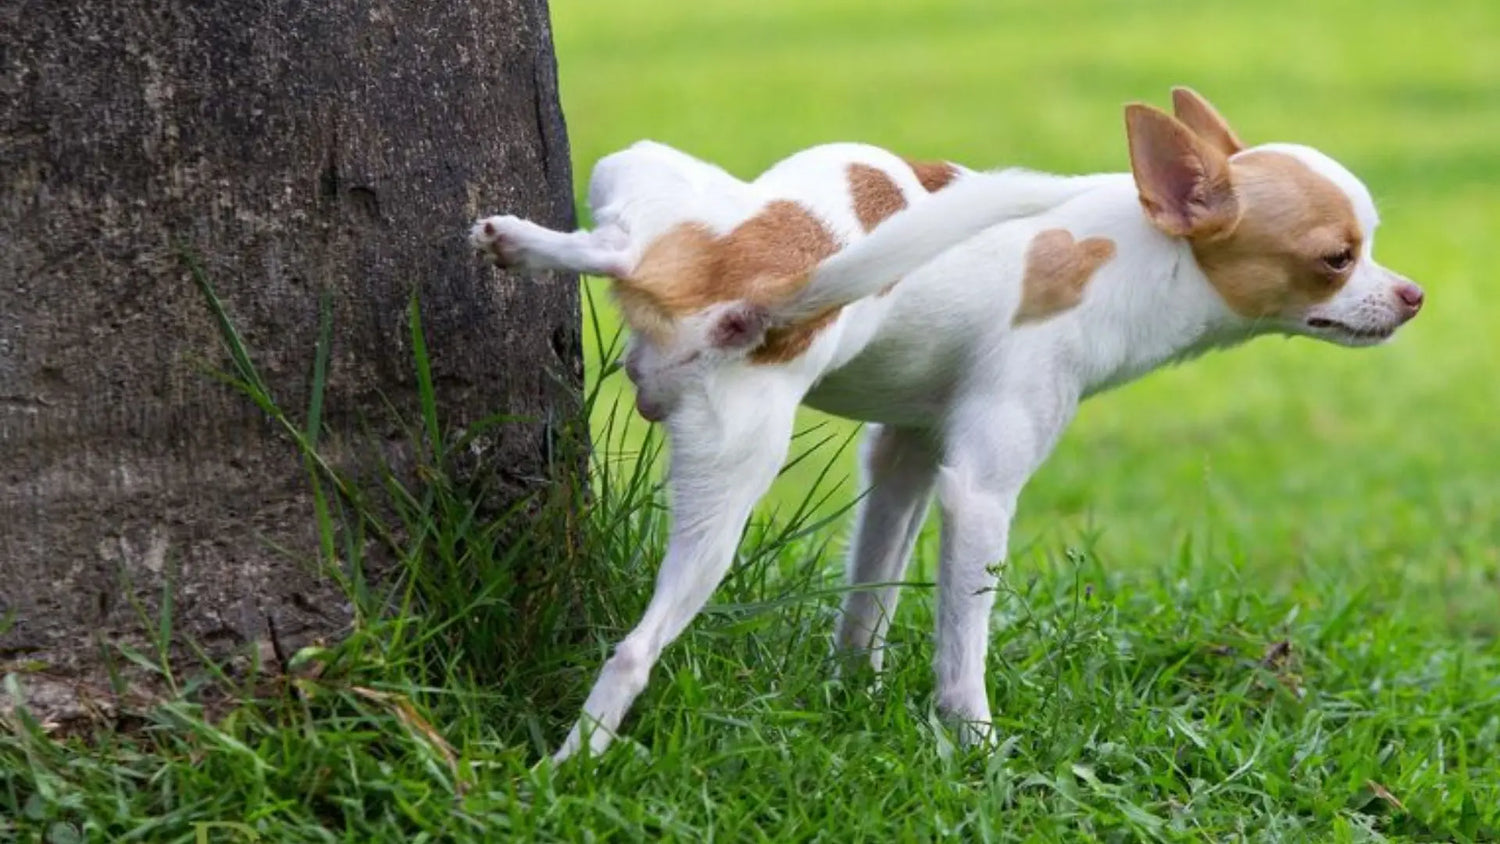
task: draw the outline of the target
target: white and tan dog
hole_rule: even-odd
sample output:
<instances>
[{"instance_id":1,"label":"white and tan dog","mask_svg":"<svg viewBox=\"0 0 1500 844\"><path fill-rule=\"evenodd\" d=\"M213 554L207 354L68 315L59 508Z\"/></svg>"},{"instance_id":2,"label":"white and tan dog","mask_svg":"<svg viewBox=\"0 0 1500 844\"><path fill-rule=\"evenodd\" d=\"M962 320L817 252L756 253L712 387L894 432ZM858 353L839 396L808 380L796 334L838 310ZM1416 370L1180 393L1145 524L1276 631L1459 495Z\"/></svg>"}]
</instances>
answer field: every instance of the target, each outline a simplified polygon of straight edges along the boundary
<instances>
[{"instance_id":1,"label":"white and tan dog","mask_svg":"<svg viewBox=\"0 0 1500 844\"><path fill-rule=\"evenodd\" d=\"M1086 397L1164 365L1261 334L1307 335L1350 346L1379 344L1420 310L1423 291L1372 258L1377 212L1364 185L1337 162L1308 147L1276 144L1245 148L1217 112L1190 89L1175 89L1173 116L1141 104L1126 107L1131 173L1068 178L1017 171L973 172L947 164L912 163L877 148L848 144L821 146L789 157L749 184L663 145L643 142L599 162L588 197L598 229L561 234L506 215L477 222L472 240L506 266L565 269L613 277L622 311L635 334L627 366L643 415L664 421L671 441L672 534L648 610L606 662L557 758L606 747L661 652L699 612L730 566L744 523L786 456L798 403L871 424L862 456L868 484L846 569L851 586L835 634L836 648L864 655L879 670L884 633L898 594L888 584L901 578L934 488L943 518L936 629L937 705L972 743L990 734L985 664L994 587L1018 496Z\"/></svg>"}]
</instances>

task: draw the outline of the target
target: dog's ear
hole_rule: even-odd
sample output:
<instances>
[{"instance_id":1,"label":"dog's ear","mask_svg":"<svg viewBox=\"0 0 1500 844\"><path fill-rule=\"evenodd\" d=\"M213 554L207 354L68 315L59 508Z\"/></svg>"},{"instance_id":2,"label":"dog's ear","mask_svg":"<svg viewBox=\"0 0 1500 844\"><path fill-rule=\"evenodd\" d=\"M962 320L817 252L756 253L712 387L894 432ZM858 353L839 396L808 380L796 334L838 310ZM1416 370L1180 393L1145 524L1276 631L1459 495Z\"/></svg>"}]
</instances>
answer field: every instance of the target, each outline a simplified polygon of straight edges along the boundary
<instances>
[{"instance_id":1,"label":"dog's ear","mask_svg":"<svg viewBox=\"0 0 1500 844\"><path fill-rule=\"evenodd\" d=\"M1219 112L1203 97L1191 88L1175 86L1172 90L1173 112L1177 119L1194 131L1198 136L1212 145L1225 155L1230 156L1244 149L1244 145Z\"/></svg>"},{"instance_id":2,"label":"dog's ear","mask_svg":"<svg viewBox=\"0 0 1500 844\"><path fill-rule=\"evenodd\" d=\"M714 348L736 350L750 349L760 344L770 326L770 316L766 308L745 302L735 302L725 307L712 318L708 333L708 344Z\"/></svg>"},{"instance_id":3,"label":"dog's ear","mask_svg":"<svg viewBox=\"0 0 1500 844\"><path fill-rule=\"evenodd\" d=\"M1232 183L1227 156L1176 119L1155 108L1140 103L1126 106L1125 115L1131 165L1141 203L1147 216L1155 226L1171 236L1210 239L1228 234L1239 221L1240 208Z\"/></svg>"}]
</instances>

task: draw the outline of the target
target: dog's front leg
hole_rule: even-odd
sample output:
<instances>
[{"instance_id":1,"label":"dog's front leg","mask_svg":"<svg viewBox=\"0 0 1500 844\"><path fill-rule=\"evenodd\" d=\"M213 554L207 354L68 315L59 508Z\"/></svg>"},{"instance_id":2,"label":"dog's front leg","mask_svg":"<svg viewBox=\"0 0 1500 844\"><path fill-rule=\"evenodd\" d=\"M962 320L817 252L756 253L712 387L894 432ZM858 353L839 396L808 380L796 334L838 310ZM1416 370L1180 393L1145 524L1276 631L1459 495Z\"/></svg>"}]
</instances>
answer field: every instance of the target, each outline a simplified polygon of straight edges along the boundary
<instances>
[{"instance_id":1,"label":"dog's front leg","mask_svg":"<svg viewBox=\"0 0 1500 844\"><path fill-rule=\"evenodd\" d=\"M1050 385L1010 396L967 402L951 419L936 489L943 521L938 600L935 661L938 709L960 724L960 738L966 746L991 740L991 718L985 679L989 619L998 580L997 567L1005 558L1010 524L1021 489L1052 448L1076 407L1076 398Z\"/></svg>"},{"instance_id":2,"label":"dog's front leg","mask_svg":"<svg viewBox=\"0 0 1500 844\"><path fill-rule=\"evenodd\" d=\"M594 754L607 747L631 703L646 686L650 672L663 648L679 636L708 600L732 562L743 527L753 506L771 484L787 452L799 393L788 393L784 384L737 384L727 391L721 382L711 386L712 401L700 392L685 396L667 421L672 449L668 483L673 511L668 547L657 577L655 591L639 624L617 645L588 696L580 718L553 759L560 761L578 752L586 741Z\"/></svg>"}]
</instances>

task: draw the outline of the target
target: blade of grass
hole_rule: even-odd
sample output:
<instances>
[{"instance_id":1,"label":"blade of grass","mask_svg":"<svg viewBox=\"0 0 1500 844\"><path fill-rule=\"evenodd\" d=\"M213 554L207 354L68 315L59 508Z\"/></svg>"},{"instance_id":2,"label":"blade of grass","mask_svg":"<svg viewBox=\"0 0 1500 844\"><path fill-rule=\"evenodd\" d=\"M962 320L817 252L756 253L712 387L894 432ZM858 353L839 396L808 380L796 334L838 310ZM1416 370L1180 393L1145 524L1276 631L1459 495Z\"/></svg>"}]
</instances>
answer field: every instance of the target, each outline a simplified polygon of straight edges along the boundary
<instances>
[{"instance_id":1,"label":"blade of grass","mask_svg":"<svg viewBox=\"0 0 1500 844\"><path fill-rule=\"evenodd\" d=\"M442 456L441 437L437 409L436 393L432 377L429 355L422 326L418 292L414 289L409 297L408 314L412 353L417 379L419 403L432 459L437 460Z\"/></svg>"}]
</instances>

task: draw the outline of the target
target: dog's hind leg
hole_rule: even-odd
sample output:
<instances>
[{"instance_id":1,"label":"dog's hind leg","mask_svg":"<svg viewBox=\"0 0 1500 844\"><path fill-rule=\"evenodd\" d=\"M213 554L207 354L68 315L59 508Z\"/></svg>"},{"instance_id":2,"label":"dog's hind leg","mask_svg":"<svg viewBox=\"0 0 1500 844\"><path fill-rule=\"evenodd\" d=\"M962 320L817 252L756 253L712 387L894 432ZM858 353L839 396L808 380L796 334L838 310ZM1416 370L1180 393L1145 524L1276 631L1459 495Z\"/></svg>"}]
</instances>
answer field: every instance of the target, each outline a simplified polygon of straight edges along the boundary
<instances>
[{"instance_id":1,"label":"dog's hind leg","mask_svg":"<svg viewBox=\"0 0 1500 844\"><path fill-rule=\"evenodd\" d=\"M672 507L672 526L665 556L657 575L655 591L642 618L608 658L585 702L581 716L554 757L560 761L578 752L586 743L593 753L601 752L610 742L623 716L644 687L664 647L678 637L706 603L732 563L744 524L753 506L770 485L786 455L800 392L788 392L788 385L770 374L763 378L748 368L736 371L733 386L711 385L709 391L688 393L667 420L672 450L668 481Z\"/></svg>"},{"instance_id":2,"label":"dog's hind leg","mask_svg":"<svg viewBox=\"0 0 1500 844\"><path fill-rule=\"evenodd\" d=\"M690 221L717 231L731 229L763 204L763 198L749 186L715 166L659 143L641 142L600 159L591 173L588 195L591 214L597 225L593 231L558 232L511 215L490 216L475 223L469 236L475 248L490 255L500 266L534 269L560 269L626 280L646 247L671 228Z\"/></svg>"},{"instance_id":3,"label":"dog's hind leg","mask_svg":"<svg viewBox=\"0 0 1500 844\"><path fill-rule=\"evenodd\" d=\"M885 635L898 599L898 586L885 585L902 577L923 522L936 473L938 456L928 433L871 424L862 447L862 461L869 492L859 504L854 540L848 555L846 570L850 591L845 596L834 639L835 649L846 656L865 655L877 673L882 667Z\"/></svg>"},{"instance_id":4,"label":"dog's hind leg","mask_svg":"<svg viewBox=\"0 0 1500 844\"><path fill-rule=\"evenodd\" d=\"M629 237L620 227L610 224L591 231L559 232L511 215L499 215L480 220L472 227L470 239L476 249L487 254L500 266L544 270L563 270L617 278L626 277L633 267L635 260Z\"/></svg>"}]
</instances>

